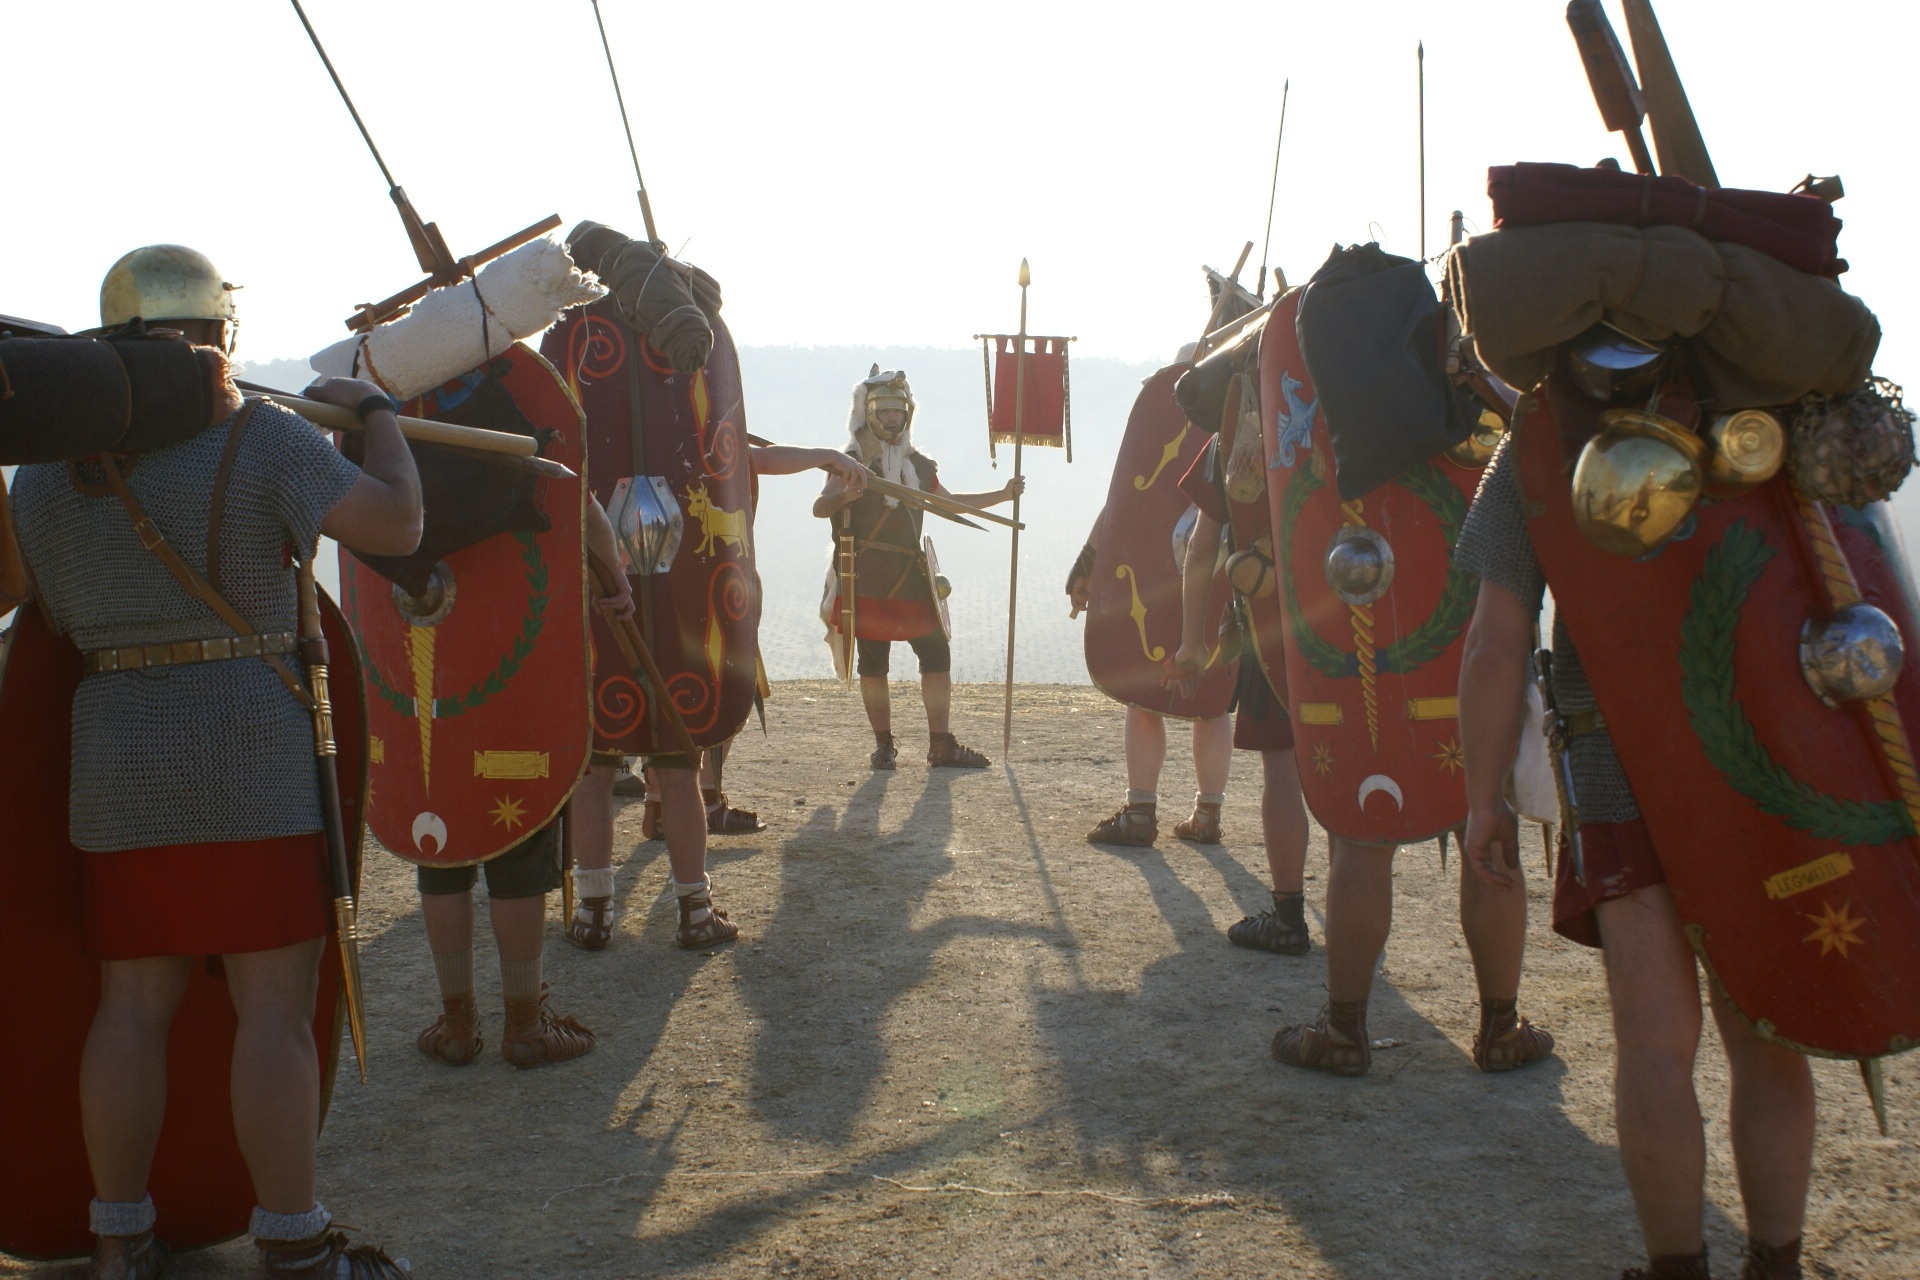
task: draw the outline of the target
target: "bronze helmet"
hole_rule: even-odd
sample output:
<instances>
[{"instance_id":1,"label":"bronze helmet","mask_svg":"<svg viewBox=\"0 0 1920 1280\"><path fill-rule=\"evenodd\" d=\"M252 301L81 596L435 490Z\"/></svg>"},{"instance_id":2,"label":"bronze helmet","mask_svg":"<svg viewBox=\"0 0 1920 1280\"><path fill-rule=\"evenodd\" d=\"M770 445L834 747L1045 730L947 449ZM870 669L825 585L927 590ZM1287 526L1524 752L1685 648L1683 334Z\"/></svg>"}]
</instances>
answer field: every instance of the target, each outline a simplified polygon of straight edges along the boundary
<instances>
[{"instance_id":1,"label":"bronze helmet","mask_svg":"<svg viewBox=\"0 0 1920 1280\"><path fill-rule=\"evenodd\" d=\"M237 322L233 294L237 286L225 281L211 260L194 249L174 243L141 247L122 256L107 272L100 289L101 325L114 328L137 318L158 324L170 320L206 320L226 323L226 348L230 354Z\"/></svg>"}]
</instances>

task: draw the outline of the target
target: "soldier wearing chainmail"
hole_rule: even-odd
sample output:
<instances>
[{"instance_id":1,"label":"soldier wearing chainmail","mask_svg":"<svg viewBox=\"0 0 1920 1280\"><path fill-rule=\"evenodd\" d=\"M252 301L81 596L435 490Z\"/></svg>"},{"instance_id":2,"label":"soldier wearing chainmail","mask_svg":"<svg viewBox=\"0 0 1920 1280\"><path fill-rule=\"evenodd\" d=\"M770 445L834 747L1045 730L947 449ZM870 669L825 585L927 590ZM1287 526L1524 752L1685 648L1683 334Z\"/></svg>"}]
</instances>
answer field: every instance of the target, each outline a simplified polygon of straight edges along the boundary
<instances>
[{"instance_id":1,"label":"soldier wearing chainmail","mask_svg":"<svg viewBox=\"0 0 1920 1280\"><path fill-rule=\"evenodd\" d=\"M1651 1266L1626 1273L1641 1280L1698 1280L1709 1275L1701 1229L1705 1141L1691 1076L1702 1016L1695 962L1656 850L1564 622L1556 611L1549 687L1566 754L1567 819L1562 823L1552 915L1556 932L1603 951L1616 1036L1615 1110L1622 1160L1640 1219ZM1484 473L1455 549L1455 563L1482 581L1460 674L1460 722L1470 808L1463 853L1474 875L1518 892L1517 823L1502 789L1521 729L1528 667L1546 582L1528 530L1515 438L1507 437ZM1743 1280L1800 1277L1800 1237L1812 1155L1815 1098L1805 1056L1764 1039L1710 980L1707 994L1733 1078L1733 1154L1747 1215L1748 1253Z\"/></svg>"},{"instance_id":2,"label":"soldier wearing chainmail","mask_svg":"<svg viewBox=\"0 0 1920 1280\"><path fill-rule=\"evenodd\" d=\"M251 1226L268 1276L376 1280L406 1273L376 1247L348 1244L314 1196L321 1079L312 1032L318 964L329 926L329 888L311 720L291 689L298 681L295 561L310 561L322 532L372 554L405 554L416 546L422 524L418 481L390 401L371 383L336 379L311 389L313 397L356 408L368 425L365 471L346 461L308 421L255 401L199 435L140 454L21 466L12 488L23 550L48 622L83 650L85 675L74 698L69 838L81 851L85 945L101 963L100 999L77 1082L93 1184L94 1280L148 1280L167 1265L146 1183L162 1125L169 1025L199 956L220 955L238 1019L231 1080L234 1126L258 1199ZM134 251L113 266L101 291L102 323L115 327L141 316L199 343L231 350L232 289L202 254L165 244ZM260 634L243 646L221 614L188 591L135 528L136 506L176 554Z\"/></svg>"}]
</instances>

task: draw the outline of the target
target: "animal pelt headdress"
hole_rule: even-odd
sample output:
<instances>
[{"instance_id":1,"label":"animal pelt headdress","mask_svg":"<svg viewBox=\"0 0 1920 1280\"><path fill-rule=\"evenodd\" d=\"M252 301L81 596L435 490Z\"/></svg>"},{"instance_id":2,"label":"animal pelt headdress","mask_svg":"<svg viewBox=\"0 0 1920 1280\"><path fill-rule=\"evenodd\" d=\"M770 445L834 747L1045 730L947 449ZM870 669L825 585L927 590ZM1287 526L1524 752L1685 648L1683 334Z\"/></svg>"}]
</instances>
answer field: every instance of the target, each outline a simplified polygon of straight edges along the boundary
<instances>
[{"instance_id":1,"label":"animal pelt headdress","mask_svg":"<svg viewBox=\"0 0 1920 1280\"><path fill-rule=\"evenodd\" d=\"M911 433L916 406L904 370L882 371L875 362L868 376L853 388L849 424L850 452L866 466L889 481L915 489L922 488L919 471L911 462L916 452L912 446ZM907 420L898 438L890 442L871 427L871 409L875 400L905 400ZM898 507L898 499L889 497L884 500L889 507Z\"/></svg>"}]
</instances>

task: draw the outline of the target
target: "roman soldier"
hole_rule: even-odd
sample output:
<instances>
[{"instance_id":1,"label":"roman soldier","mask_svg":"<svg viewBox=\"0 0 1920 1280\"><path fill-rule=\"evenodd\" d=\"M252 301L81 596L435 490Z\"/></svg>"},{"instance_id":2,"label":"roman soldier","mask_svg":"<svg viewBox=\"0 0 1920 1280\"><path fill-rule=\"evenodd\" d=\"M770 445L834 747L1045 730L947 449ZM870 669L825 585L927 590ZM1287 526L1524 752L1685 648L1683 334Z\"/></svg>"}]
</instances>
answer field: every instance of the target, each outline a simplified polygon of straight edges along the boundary
<instances>
[{"instance_id":1,"label":"roman soldier","mask_svg":"<svg viewBox=\"0 0 1920 1280\"><path fill-rule=\"evenodd\" d=\"M1087 611L1084 645L1089 674L1097 687L1126 706L1123 738L1127 780L1124 805L1087 832L1088 842L1150 847L1158 836L1158 781L1167 751L1167 719L1188 720L1197 786L1191 816L1174 824L1176 838L1214 845L1221 840L1221 812L1232 750L1232 727L1228 712L1239 664L1232 660L1217 662L1199 679L1177 680L1165 659L1180 637L1184 549L1200 513L1177 485L1209 440L1188 421L1172 391L1177 381L1191 366L1197 343L1187 343L1174 362L1146 379L1129 415L1103 509L1068 575L1066 590L1074 615ZM1232 593L1221 576L1202 625L1215 624ZM1223 292L1228 282L1209 271Z\"/></svg>"},{"instance_id":2,"label":"roman soldier","mask_svg":"<svg viewBox=\"0 0 1920 1280\"><path fill-rule=\"evenodd\" d=\"M1696 134L1688 177L1558 165L1501 166L1489 174L1498 230L1456 247L1448 261L1455 310L1489 368L1528 393L1476 496L1454 557L1481 580L1460 686L1468 800L1467 862L1489 886L1512 884L1516 823L1499 781L1520 729L1528 677L1543 686L1562 810L1553 909L1555 931L1602 951L1618 1046L1614 1087L1621 1156L1650 1262L1625 1277L1691 1280L1710 1274L1702 1228L1705 1136L1692 1080L1702 1020L1700 973L1732 1078L1730 1127L1748 1234L1743 1280L1797 1280L1816 1122L1809 1055L1856 1058L1880 1110L1879 1057L1920 1043L1920 847L1909 732L1920 716L1920 682L1901 660L1920 638L1910 575L1884 502L1913 465L1912 417L1894 386L1870 375L1881 331L1871 312L1838 284L1836 179L1812 181L1792 193L1716 190ZM1551 645L1530 659L1544 590L1555 599Z\"/></svg>"},{"instance_id":3,"label":"roman soldier","mask_svg":"<svg viewBox=\"0 0 1920 1280\"><path fill-rule=\"evenodd\" d=\"M893 641L906 641L917 657L929 734L929 767L985 768L991 763L984 754L960 744L950 730L951 656L937 575L930 570L921 530L922 512L892 496L854 489L838 474L832 475L812 508L815 516L833 520L836 550L821 608L840 671L858 674L863 703L877 743L869 762L875 770L892 770L897 762L887 678ZM916 405L904 371L881 371L877 364L853 390L847 455L885 479L920 491L943 493L935 461L913 448L911 432ZM949 496L974 507L1008 502L1024 490L1024 480L1016 476L998 490Z\"/></svg>"},{"instance_id":4,"label":"roman soldier","mask_svg":"<svg viewBox=\"0 0 1920 1280\"><path fill-rule=\"evenodd\" d=\"M147 1193L168 1099L169 1029L185 999L196 1027L210 1026L195 996L203 957L218 956L232 1010L231 1120L256 1202L249 1225L219 1205L189 1226L187 1243L208 1243L250 1226L268 1276L368 1280L405 1275L405 1267L370 1245L349 1245L315 1197L315 1150L332 1045L316 1045L314 1022L331 894L311 705L296 641L302 615L294 565L307 575L321 534L373 553L407 553L421 536L419 482L389 399L369 382L332 378L309 394L357 410L368 427L362 466L351 464L307 421L267 402L241 401L222 373L224 405L207 428L153 447L22 466L12 488L21 544L37 590L38 613L20 617L15 630L66 636L78 647L66 837L77 850L85 951L98 960L98 999L76 1082L93 1185L91 1277L133 1280L159 1275L168 1257L154 1230L193 1217L187 1193L158 1203ZM155 245L129 252L108 271L100 293L102 326L162 326L224 353L234 342L233 289L205 256L179 245ZM221 1162L201 1161L192 1174L203 1186L224 1182ZM116 388L79 381L72 390L76 407Z\"/></svg>"}]
</instances>

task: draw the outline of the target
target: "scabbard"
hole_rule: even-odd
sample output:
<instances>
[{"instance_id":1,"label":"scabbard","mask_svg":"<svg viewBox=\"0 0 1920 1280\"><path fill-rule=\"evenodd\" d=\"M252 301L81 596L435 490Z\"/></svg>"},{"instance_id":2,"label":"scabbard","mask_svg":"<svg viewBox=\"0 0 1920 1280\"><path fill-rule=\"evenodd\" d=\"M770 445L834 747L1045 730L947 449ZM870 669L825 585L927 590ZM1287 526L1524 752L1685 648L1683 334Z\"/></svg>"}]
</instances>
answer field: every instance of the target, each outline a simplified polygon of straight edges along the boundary
<instances>
[{"instance_id":1,"label":"scabbard","mask_svg":"<svg viewBox=\"0 0 1920 1280\"><path fill-rule=\"evenodd\" d=\"M367 1046L361 965L358 948L357 913L337 771L337 745L334 738L328 676L328 652L320 619L317 590L310 562L301 566L298 576L301 625L301 653L311 699L316 767L328 861L336 939L342 964L342 989L347 1011L348 1026L362 1083L367 1079Z\"/></svg>"}]
</instances>

